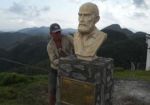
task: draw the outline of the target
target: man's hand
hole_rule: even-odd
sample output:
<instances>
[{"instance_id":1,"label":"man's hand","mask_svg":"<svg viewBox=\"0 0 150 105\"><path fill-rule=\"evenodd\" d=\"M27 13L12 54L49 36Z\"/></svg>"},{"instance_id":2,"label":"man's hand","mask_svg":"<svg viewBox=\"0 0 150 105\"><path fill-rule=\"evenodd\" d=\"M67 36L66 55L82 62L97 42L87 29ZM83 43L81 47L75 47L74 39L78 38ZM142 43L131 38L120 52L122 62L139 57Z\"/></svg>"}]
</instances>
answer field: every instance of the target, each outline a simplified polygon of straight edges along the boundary
<instances>
[{"instance_id":1,"label":"man's hand","mask_svg":"<svg viewBox=\"0 0 150 105\"><path fill-rule=\"evenodd\" d=\"M59 63L59 59L56 59L53 61L54 65L58 65Z\"/></svg>"}]
</instances>

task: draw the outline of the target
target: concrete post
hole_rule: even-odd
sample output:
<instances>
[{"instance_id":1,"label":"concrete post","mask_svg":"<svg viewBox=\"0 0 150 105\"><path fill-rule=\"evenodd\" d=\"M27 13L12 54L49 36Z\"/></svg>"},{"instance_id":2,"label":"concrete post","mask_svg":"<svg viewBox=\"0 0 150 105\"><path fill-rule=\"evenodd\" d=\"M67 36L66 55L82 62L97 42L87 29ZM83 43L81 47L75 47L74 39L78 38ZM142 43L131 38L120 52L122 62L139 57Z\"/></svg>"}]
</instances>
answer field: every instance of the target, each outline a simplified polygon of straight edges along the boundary
<instances>
[{"instance_id":1,"label":"concrete post","mask_svg":"<svg viewBox=\"0 0 150 105\"><path fill-rule=\"evenodd\" d=\"M61 105L112 105L112 100L113 80L113 60L110 58L104 58L100 57L93 61L85 61L77 59L74 57L70 57L60 60L60 64L58 72L59 77L60 89L60 100Z\"/></svg>"},{"instance_id":2,"label":"concrete post","mask_svg":"<svg viewBox=\"0 0 150 105\"><path fill-rule=\"evenodd\" d=\"M146 71L149 71L150 69L150 34L147 34L146 37L147 49L147 53L146 66Z\"/></svg>"}]
</instances>

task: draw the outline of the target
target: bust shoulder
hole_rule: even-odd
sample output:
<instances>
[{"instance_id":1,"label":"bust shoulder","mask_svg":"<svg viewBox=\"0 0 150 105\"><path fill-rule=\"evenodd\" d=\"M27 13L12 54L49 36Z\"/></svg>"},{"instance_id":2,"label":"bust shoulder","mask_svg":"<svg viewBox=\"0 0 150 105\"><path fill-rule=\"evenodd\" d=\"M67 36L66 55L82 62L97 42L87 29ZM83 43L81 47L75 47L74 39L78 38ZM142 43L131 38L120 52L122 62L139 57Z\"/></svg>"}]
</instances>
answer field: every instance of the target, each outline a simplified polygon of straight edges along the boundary
<instances>
[{"instance_id":1,"label":"bust shoulder","mask_svg":"<svg viewBox=\"0 0 150 105\"><path fill-rule=\"evenodd\" d=\"M107 38L107 33L104 32L100 30L98 31L98 35L99 35L105 39Z\"/></svg>"},{"instance_id":2,"label":"bust shoulder","mask_svg":"<svg viewBox=\"0 0 150 105\"><path fill-rule=\"evenodd\" d=\"M102 31L100 29L98 33L101 35L107 36L107 33L106 33Z\"/></svg>"}]
</instances>

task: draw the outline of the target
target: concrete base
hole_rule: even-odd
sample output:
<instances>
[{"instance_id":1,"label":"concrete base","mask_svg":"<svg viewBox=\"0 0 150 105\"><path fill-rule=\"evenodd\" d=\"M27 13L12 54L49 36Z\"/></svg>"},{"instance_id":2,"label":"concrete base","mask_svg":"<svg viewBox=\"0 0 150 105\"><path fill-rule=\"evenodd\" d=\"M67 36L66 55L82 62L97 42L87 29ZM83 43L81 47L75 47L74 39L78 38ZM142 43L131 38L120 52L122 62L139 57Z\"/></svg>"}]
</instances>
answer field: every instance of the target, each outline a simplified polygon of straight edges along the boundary
<instances>
[{"instance_id":1,"label":"concrete base","mask_svg":"<svg viewBox=\"0 0 150 105\"><path fill-rule=\"evenodd\" d=\"M107 58L99 57L96 59L92 61L86 61L80 60L73 56L60 60L60 64L58 72L58 76L60 88L60 104L63 105L111 105L112 103L112 99L113 81L113 61L111 58Z\"/></svg>"}]
</instances>

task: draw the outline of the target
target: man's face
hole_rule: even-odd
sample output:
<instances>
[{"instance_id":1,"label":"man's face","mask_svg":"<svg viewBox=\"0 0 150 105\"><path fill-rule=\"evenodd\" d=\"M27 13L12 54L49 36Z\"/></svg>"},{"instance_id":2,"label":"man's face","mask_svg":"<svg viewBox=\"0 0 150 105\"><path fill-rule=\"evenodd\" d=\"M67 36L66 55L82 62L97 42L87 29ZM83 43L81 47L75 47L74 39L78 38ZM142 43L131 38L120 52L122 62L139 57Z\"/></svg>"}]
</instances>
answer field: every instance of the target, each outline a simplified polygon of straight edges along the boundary
<instances>
[{"instance_id":1,"label":"man's face","mask_svg":"<svg viewBox=\"0 0 150 105\"><path fill-rule=\"evenodd\" d=\"M59 41L61 38L61 32L59 31L57 32L52 32L51 35L55 41Z\"/></svg>"},{"instance_id":2,"label":"man's face","mask_svg":"<svg viewBox=\"0 0 150 105\"><path fill-rule=\"evenodd\" d=\"M79 18L78 31L83 34L88 34L89 33L94 29L95 25L95 14L93 13L92 12L88 7L81 7L79 11L79 15L78 13L79 17L78 20Z\"/></svg>"}]
</instances>

